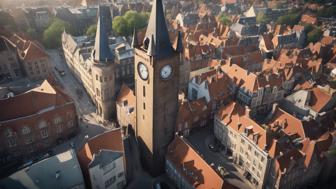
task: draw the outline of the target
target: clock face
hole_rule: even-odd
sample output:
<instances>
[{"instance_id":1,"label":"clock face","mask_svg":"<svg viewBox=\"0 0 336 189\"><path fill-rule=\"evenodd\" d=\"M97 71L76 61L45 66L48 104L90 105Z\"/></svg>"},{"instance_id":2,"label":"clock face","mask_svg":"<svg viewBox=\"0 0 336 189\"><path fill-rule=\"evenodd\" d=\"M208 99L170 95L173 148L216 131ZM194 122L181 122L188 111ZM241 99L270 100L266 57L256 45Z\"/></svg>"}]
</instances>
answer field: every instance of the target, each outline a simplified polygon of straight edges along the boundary
<instances>
[{"instance_id":1,"label":"clock face","mask_svg":"<svg viewBox=\"0 0 336 189\"><path fill-rule=\"evenodd\" d=\"M161 78L164 79L168 79L171 75L173 71L172 66L170 65L165 65L165 66L161 68L161 72L160 75L161 73Z\"/></svg>"},{"instance_id":2,"label":"clock face","mask_svg":"<svg viewBox=\"0 0 336 189\"><path fill-rule=\"evenodd\" d=\"M138 69L139 77L140 75L141 79L146 80L148 79L148 74L149 76L148 70L146 65L140 62L138 65Z\"/></svg>"}]
</instances>

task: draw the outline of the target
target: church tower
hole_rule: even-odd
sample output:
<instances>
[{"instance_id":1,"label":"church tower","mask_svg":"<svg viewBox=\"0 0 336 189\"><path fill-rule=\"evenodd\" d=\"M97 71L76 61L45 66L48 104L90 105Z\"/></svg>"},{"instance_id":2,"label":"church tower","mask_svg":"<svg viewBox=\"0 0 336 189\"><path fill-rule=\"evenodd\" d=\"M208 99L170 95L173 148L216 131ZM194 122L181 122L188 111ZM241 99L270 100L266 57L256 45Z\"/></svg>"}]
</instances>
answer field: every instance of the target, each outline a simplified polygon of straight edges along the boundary
<instances>
[{"instance_id":1,"label":"church tower","mask_svg":"<svg viewBox=\"0 0 336 189\"><path fill-rule=\"evenodd\" d=\"M115 114L115 77L114 75L115 71L114 56L111 51L108 45L108 33L109 28L106 24L109 15L105 14L106 11L102 11L102 7L99 5L98 12L98 20L96 34L95 43L94 48L92 52L92 61L94 62L92 68L92 75L94 95L95 102L97 109L97 114L101 116L104 120L108 120L112 118Z\"/></svg>"},{"instance_id":2,"label":"church tower","mask_svg":"<svg viewBox=\"0 0 336 189\"><path fill-rule=\"evenodd\" d=\"M136 95L136 117L137 121L136 132L140 146L141 156L142 162L145 168L154 176L161 174L164 170L165 158L167 147L174 137L176 117L178 110L179 69L180 59L182 48L180 43L174 50L170 41L167 28L163 10L162 0L154 0L152 9L148 25L143 44L139 44L135 33L132 44L135 49L135 79L136 87L135 91Z\"/></svg>"}]
</instances>

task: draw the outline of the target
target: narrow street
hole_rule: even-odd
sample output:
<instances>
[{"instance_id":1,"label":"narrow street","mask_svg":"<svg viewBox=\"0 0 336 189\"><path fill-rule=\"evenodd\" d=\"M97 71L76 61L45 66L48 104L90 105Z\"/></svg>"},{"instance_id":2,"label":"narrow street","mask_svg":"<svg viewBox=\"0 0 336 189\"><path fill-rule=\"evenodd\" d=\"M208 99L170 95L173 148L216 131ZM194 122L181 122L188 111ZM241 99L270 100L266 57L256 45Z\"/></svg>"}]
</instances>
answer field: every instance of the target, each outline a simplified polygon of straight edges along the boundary
<instances>
[{"instance_id":1,"label":"narrow street","mask_svg":"<svg viewBox=\"0 0 336 189\"><path fill-rule=\"evenodd\" d=\"M69 69L64 61L63 55L60 55L58 50L51 50L47 52L50 56L52 66L52 70L57 79L61 84L68 95L74 100L77 110L78 115L81 119L79 121L79 133L74 137L69 140L65 141L59 145L52 149L55 154L65 151L72 147L77 151L82 147L89 138L91 138L108 130L110 128L106 128L101 124L97 121L97 115L95 111L96 109L90 98L86 92L84 88L74 76ZM60 75L59 71L64 71L64 75ZM77 91L81 91L82 95L80 97Z\"/></svg>"}]
</instances>

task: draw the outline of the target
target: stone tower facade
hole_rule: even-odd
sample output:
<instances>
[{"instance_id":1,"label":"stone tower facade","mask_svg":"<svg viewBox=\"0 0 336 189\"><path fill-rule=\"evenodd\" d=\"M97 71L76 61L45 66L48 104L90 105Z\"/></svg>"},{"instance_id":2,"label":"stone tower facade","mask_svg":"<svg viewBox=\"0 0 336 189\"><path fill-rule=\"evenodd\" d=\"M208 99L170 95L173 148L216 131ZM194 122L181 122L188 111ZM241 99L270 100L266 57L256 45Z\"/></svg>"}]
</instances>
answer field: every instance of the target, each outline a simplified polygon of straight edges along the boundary
<instances>
[{"instance_id":1,"label":"stone tower facade","mask_svg":"<svg viewBox=\"0 0 336 189\"><path fill-rule=\"evenodd\" d=\"M108 120L112 118L115 114L115 71L114 56L109 48L108 43L108 29L106 26L105 21L106 17L99 6L99 14L94 48L92 52L92 60L94 63L92 69L94 96L95 103L97 107L97 112L104 120Z\"/></svg>"},{"instance_id":2,"label":"stone tower facade","mask_svg":"<svg viewBox=\"0 0 336 189\"><path fill-rule=\"evenodd\" d=\"M164 170L166 149L174 136L176 119L178 108L179 71L180 61L180 57L182 50L182 39L179 39L180 43L174 49L171 44L164 16L162 2L161 0L154 0L149 22L143 43L140 46L135 33L132 44L135 50L135 79L136 87L135 91L136 95L136 117L137 121L136 132L140 146L142 162L145 168L154 176L161 174Z\"/></svg>"}]
</instances>

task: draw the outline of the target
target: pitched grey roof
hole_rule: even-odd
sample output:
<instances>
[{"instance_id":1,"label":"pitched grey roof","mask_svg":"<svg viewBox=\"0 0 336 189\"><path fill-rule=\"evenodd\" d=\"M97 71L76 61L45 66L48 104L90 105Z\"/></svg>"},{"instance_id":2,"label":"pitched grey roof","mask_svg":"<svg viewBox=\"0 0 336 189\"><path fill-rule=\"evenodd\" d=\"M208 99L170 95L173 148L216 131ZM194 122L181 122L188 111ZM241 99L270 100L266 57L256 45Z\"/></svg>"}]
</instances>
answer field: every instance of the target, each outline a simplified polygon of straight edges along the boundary
<instances>
[{"instance_id":1,"label":"pitched grey roof","mask_svg":"<svg viewBox=\"0 0 336 189\"><path fill-rule=\"evenodd\" d=\"M72 149L65 152L51 157L43 160L32 165L17 172L4 179L0 180L0 188L5 189L47 189L72 188L79 185L79 188L84 188L84 181L82 173L75 153Z\"/></svg>"},{"instance_id":2,"label":"pitched grey roof","mask_svg":"<svg viewBox=\"0 0 336 189\"><path fill-rule=\"evenodd\" d=\"M101 11L101 7L99 5L98 16L98 20L96 34L94 49L92 54L94 61L99 62L113 61L114 60L114 56L109 48L108 43L108 29L105 23L106 23L107 16L105 15L106 11Z\"/></svg>"},{"instance_id":3,"label":"pitched grey roof","mask_svg":"<svg viewBox=\"0 0 336 189\"><path fill-rule=\"evenodd\" d=\"M149 22L145 36L145 39L149 39L149 42L153 37L154 41L155 42L151 44L152 48L150 54L154 55L158 58L163 58L168 57L174 54L174 51L171 44L169 37L163 10L162 0L154 0Z\"/></svg>"},{"instance_id":4,"label":"pitched grey roof","mask_svg":"<svg viewBox=\"0 0 336 189\"><path fill-rule=\"evenodd\" d=\"M108 150L102 149L104 150L100 150L98 154L94 154L93 158L89 165L87 166L90 168L94 167L98 165L101 165L103 167L109 164L115 160L123 156L123 153L121 152Z\"/></svg>"}]
</instances>

